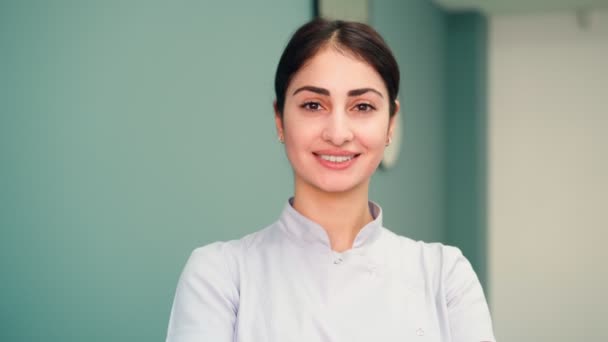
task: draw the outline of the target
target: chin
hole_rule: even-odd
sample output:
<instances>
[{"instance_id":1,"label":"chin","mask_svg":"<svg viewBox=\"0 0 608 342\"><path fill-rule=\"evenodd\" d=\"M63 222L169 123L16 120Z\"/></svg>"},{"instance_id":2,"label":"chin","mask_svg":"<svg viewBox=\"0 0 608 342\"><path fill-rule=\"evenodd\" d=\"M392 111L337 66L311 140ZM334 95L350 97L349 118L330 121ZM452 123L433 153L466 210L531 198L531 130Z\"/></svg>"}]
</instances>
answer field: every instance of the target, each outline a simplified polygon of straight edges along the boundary
<instances>
[{"instance_id":1,"label":"chin","mask_svg":"<svg viewBox=\"0 0 608 342\"><path fill-rule=\"evenodd\" d=\"M329 179L321 181L313 182L309 183L314 187L323 192L332 193L343 193L351 191L358 188L362 187L365 183L364 181L355 181L343 179Z\"/></svg>"},{"instance_id":2,"label":"chin","mask_svg":"<svg viewBox=\"0 0 608 342\"><path fill-rule=\"evenodd\" d=\"M348 171L329 171L319 167L296 169L294 173L297 182L306 187L312 188L317 191L336 194L349 192L366 186L369 182L371 177L375 170L369 166L363 169L359 167Z\"/></svg>"}]
</instances>

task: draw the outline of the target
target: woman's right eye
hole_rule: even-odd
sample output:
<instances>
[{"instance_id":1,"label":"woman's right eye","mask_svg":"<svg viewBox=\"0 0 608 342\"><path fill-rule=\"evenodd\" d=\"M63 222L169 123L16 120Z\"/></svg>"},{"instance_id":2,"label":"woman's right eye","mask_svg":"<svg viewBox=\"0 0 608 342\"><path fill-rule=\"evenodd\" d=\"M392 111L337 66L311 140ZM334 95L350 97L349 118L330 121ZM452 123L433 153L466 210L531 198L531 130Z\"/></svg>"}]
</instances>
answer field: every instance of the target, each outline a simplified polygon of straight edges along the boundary
<instances>
[{"instance_id":1,"label":"woman's right eye","mask_svg":"<svg viewBox=\"0 0 608 342\"><path fill-rule=\"evenodd\" d=\"M306 102L300 106L303 108L310 111L318 111L322 109L322 108L321 104L317 102L309 101L310 102Z\"/></svg>"}]
</instances>

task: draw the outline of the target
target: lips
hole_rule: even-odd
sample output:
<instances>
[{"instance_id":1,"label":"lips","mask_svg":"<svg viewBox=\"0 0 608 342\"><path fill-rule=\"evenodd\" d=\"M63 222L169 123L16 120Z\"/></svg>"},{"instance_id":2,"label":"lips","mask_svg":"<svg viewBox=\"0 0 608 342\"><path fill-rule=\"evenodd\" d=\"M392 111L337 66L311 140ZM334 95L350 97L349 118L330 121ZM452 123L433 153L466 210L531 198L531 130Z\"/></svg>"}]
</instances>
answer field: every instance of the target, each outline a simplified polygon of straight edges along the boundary
<instances>
[{"instance_id":1,"label":"lips","mask_svg":"<svg viewBox=\"0 0 608 342\"><path fill-rule=\"evenodd\" d=\"M334 150L330 151L322 151L314 152L313 154L320 163L327 168L334 170L342 170L347 168L355 162L360 153L355 153L350 151L338 150Z\"/></svg>"},{"instance_id":2,"label":"lips","mask_svg":"<svg viewBox=\"0 0 608 342\"><path fill-rule=\"evenodd\" d=\"M332 155L328 155L322 154L324 155L317 155L322 159L330 162L339 163L340 163L348 161L355 157L353 156L355 155L340 156Z\"/></svg>"}]
</instances>

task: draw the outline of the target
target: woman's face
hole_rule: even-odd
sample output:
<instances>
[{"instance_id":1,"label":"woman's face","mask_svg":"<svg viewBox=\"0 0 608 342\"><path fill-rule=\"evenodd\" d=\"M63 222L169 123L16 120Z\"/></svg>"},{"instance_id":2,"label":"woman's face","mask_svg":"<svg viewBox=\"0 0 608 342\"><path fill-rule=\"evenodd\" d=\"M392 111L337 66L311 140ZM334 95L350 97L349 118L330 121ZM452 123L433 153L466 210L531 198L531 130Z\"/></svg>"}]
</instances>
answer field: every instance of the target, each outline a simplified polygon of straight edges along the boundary
<instances>
[{"instance_id":1,"label":"woman's face","mask_svg":"<svg viewBox=\"0 0 608 342\"><path fill-rule=\"evenodd\" d=\"M332 48L323 48L294 75L286 92L283 119L276 115L276 122L279 135L284 137L287 156L294 170L296 187L301 186L309 187L326 192L343 192L368 186L370 178L380 162L389 137L392 133L393 119L389 119L389 102L387 90L381 77L370 65L347 54L343 54Z\"/></svg>"}]
</instances>

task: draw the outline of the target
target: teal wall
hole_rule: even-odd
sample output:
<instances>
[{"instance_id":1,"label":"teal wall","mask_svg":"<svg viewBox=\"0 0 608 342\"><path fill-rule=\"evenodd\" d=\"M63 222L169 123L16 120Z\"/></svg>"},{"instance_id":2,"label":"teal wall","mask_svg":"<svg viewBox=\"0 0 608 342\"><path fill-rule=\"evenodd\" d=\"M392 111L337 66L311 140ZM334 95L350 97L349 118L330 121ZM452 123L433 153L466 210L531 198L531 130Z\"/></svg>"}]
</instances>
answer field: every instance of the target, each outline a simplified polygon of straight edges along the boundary
<instances>
[{"instance_id":1,"label":"teal wall","mask_svg":"<svg viewBox=\"0 0 608 342\"><path fill-rule=\"evenodd\" d=\"M290 34L313 15L311 1L295 0L221 1L211 6L203 1L39 1L0 2L0 253L0 341L163 341L175 286L182 267L192 249L212 241L237 238L272 223L292 191L291 170L275 134L272 114L273 77L278 57ZM405 129L401 158L394 169L378 171L374 176L371 197L385 208L385 225L396 232L427 241L447 240L447 164L445 61L447 38L447 16L425 0L372 1L371 21L393 47L402 69L402 101Z\"/></svg>"},{"instance_id":2,"label":"teal wall","mask_svg":"<svg viewBox=\"0 0 608 342\"><path fill-rule=\"evenodd\" d=\"M371 23L380 31L396 54L401 70L401 86L400 97L405 131L401 157L396 167L384 175L382 170L376 174L372 194L377 197L387 213L387 227L404 235L428 241L439 241L459 247L471 262L486 289L487 262L486 181L486 127L487 107L486 103L487 53L487 18L476 12L446 12L437 8L426 0L382 0L371 2Z\"/></svg>"},{"instance_id":3,"label":"teal wall","mask_svg":"<svg viewBox=\"0 0 608 342\"><path fill-rule=\"evenodd\" d=\"M445 225L445 156L444 109L445 77L444 73L446 33L445 29L446 19L444 12L438 9L427 0L384 0L371 2L371 23L384 37L396 56L401 70L401 86L399 95L403 127L403 134L400 159L395 167L387 171L379 170L375 175L372 186L371 197L381 203L386 214L385 225L392 230L406 236L427 241L444 241L446 236Z\"/></svg>"},{"instance_id":4,"label":"teal wall","mask_svg":"<svg viewBox=\"0 0 608 342\"><path fill-rule=\"evenodd\" d=\"M446 69L445 75L446 99L445 121L446 129L445 159L446 209L446 223L447 243L460 247L472 264L487 291L487 220L486 216L487 200L487 188L486 184L487 166L486 159L487 131L487 19L483 15L474 12L450 13L447 18Z\"/></svg>"},{"instance_id":5,"label":"teal wall","mask_svg":"<svg viewBox=\"0 0 608 342\"><path fill-rule=\"evenodd\" d=\"M40 1L2 1L0 5L0 262L0 341L163 341L178 275L192 248L214 240L236 238L272 222L291 192L291 172L275 134L272 107L275 64L291 32L311 17L312 7L308 0L222 1L210 6L206 1Z\"/></svg>"}]
</instances>

